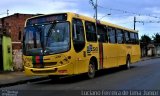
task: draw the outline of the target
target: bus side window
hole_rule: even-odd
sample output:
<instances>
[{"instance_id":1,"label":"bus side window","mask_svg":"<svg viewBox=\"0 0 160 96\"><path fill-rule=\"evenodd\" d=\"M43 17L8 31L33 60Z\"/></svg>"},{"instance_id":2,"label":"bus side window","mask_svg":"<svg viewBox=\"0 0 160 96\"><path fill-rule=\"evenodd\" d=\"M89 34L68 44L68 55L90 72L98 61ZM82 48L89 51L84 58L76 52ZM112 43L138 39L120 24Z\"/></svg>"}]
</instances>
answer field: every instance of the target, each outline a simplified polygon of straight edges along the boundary
<instances>
[{"instance_id":1,"label":"bus side window","mask_svg":"<svg viewBox=\"0 0 160 96\"><path fill-rule=\"evenodd\" d=\"M125 43L127 44L131 43L130 42L129 32L127 31L126 30L124 34L125 36Z\"/></svg>"},{"instance_id":2,"label":"bus side window","mask_svg":"<svg viewBox=\"0 0 160 96\"><path fill-rule=\"evenodd\" d=\"M85 24L86 31L86 35L87 41L93 42L97 42L97 35L95 25L95 23L90 22L86 21Z\"/></svg>"},{"instance_id":3,"label":"bus side window","mask_svg":"<svg viewBox=\"0 0 160 96\"><path fill-rule=\"evenodd\" d=\"M72 22L72 34L73 40L74 48L76 52L80 52L85 46L85 40L84 33L84 29L83 25L82 20L78 19L73 19Z\"/></svg>"},{"instance_id":4,"label":"bus side window","mask_svg":"<svg viewBox=\"0 0 160 96\"><path fill-rule=\"evenodd\" d=\"M109 43L116 43L116 32L114 28L108 28L108 35Z\"/></svg>"},{"instance_id":5,"label":"bus side window","mask_svg":"<svg viewBox=\"0 0 160 96\"><path fill-rule=\"evenodd\" d=\"M135 44L135 37L134 33L130 32L130 38L131 44Z\"/></svg>"},{"instance_id":6,"label":"bus side window","mask_svg":"<svg viewBox=\"0 0 160 96\"><path fill-rule=\"evenodd\" d=\"M116 33L117 31L117 43L120 44L124 43L123 32L122 30L118 29L117 29Z\"/></svg>"},{"instance_id":7,"label":"bus side window","mask_svg":"<svg viewBox=\"0 0 160 96\"><path fill-rule=\"evenodd\" d=\"M138 33L134 33L135 37L136 44L139 44L139 40Z\"/></svg>"},{"instance_id":8,"label":"bus side window","mask_svg":"<svg viewBox=\"0 0 160 96\"><path fill-rule=\"evenodd\" d=\"M108 42L107 33L107 29L106 31L107 28L103 25L99 25L97 26L98 32L96 33L100 36L99 41L100 42L104 42L102 43Z\"/></svg>"}]
</instances>

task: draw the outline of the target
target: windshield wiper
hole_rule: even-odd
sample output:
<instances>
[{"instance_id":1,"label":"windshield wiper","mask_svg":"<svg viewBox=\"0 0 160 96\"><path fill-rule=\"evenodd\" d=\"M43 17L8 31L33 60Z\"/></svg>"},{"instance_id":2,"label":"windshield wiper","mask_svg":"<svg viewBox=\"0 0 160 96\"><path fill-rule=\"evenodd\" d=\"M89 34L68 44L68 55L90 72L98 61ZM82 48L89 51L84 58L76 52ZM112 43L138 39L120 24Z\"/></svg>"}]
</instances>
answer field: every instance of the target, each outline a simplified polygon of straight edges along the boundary
<instances>
[{"instance_id":1,"label":"windshield wiper","mask_svg":"<svg viewBox=\"0 0 160 96\"><path fill-rule=\"evenodd\" d=\"M46 38L47 36L46 42L46 46L49 38L47 37L50 37L52 33L52 29L56 26L57 22L58 21L55 21L50 24L52 24L48 31L47 35Z\"/></svg>"}]
</instances>

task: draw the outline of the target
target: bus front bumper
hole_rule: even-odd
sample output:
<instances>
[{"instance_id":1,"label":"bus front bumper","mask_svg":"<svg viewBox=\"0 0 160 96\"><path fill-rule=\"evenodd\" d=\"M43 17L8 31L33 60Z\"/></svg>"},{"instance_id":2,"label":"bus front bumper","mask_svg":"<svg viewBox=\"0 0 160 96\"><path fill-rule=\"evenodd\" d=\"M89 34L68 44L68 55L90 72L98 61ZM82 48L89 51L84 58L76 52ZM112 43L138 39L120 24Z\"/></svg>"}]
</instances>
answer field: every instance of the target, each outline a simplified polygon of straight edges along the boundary
<instances>
[{"instance_id":1,"label":"bus front bumper","mask_svg":"<svg viewBox=\"0 0 160 96\"><path fill-rule=\"evenodd\" d=\"M55 67L49 68L33 68L25 67L24 65L25 73L27 76L32 76L34 75L37 76L35 75L40 76L44 75L42 76L53 75L72 75L73 73L73 71L74 67L73 69L72 64L66 64L68 65Z\"/></svg>"}]
</instances>

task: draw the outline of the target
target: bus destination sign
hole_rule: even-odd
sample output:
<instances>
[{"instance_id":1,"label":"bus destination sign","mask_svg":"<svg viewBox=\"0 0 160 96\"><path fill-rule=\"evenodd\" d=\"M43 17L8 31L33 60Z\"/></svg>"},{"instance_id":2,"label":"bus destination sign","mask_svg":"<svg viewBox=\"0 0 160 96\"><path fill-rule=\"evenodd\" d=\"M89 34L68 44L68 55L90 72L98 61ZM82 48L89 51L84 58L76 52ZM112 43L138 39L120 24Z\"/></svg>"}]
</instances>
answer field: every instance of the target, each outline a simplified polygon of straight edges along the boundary
<instances>
[{"instance_id":1,"label":"bus destination sign","mask_svg":"<svg viewBox=\"0 0 160 96\"><path fill-rule=\"evenodd\" d=\"M67 19L67 15L65 14L58 14L54 15L42 16L41 17L33 18L28 20L27 25L31 25L38 24L47 23L57 21L66 21Z\"/></svg>"}]
</instances>

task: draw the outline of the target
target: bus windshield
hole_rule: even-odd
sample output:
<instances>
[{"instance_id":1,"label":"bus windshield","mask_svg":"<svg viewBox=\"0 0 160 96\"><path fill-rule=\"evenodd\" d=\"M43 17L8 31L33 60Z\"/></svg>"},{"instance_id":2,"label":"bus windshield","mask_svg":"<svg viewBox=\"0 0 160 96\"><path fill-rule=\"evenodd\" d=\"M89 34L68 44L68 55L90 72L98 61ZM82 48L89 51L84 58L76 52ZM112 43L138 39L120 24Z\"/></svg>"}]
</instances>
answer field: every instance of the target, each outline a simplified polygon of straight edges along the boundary
<instances>
[{"instance_id":1,"label":"bus windshield","mask_svg":"<svg viewBox=\"0 0 160 96\"><path fill-rule=\"evenodd\" d=\"M27 26L25 29L25 34L23 44L23 50L25 55L50 55L52 54L64 52L69 50L70 46L69 23L67 22L53 22L55 23L41 24L36 24L32 26Z\"/></svg>"}]
</instances>

